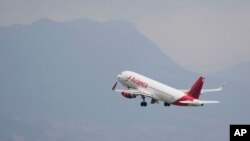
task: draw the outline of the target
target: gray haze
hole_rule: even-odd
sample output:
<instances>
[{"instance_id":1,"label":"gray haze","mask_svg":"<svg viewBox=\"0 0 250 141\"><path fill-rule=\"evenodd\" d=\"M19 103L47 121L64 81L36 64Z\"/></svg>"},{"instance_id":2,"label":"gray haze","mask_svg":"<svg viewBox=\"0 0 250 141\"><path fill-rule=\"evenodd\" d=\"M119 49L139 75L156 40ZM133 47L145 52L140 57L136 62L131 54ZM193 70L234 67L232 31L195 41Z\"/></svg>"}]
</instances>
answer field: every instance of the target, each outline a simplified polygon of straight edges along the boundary
<instances>
[{"instance_id":1,"label":"gray haze","mask_svg":"<svg viewBox=\"0 0 250 141\"><path fill-rule=\"evenodd\" d=\"M73 0L69 1L55 0L0 0L0 25L25 24L33 22L41 18L47 17L57 21L68 21L74 19L84 18L83 17L100 21L106 21L112 19L122 19L134 23L140 31L153 41L171 58L187 69L197 72L205 73L212 72L240 63L243 61L249 61L250 43L250 1L246 0L234 1L236 0L215 0L211 1L197 0L182 1L160 0L128 0L124 1L112 0Z\"/></svg>"},{"instance_id":2,"label":"gray haze","mask_svg":"<svg viewBox=\"0 0 250 141\"><path fill-rule=\"evenodd\" d=\"M164 107L162 103L149 106L145 108L140 107L141 98L130 100L123 97L119 94L110 90L116 79L116 75L127 68L178 88L189 88L199 74L185 70L167 56L151 41L140 33L134 25L123 20L103 22L98 22L84 19L61 23L52 21L48 19L42 19L30 25L17 25L0 28L0 140L9 141L38 141L42 140L53 141L66 141L70 140L79 141L85 140L92 141L129 140L134 141L141 140L148 141L152 140L165 141L181 141L185 140L200 141L200 138L204 141L228 141L229 124L245 124L250 122L249 99L250 98L248 73L250 68L249 62L207 76L205 87L209 88L219 86L224 80L227 84L224 91L212 94L202 95L200 99L218 100L222 103L200 107Z\"/></svg>"}]
</instances>

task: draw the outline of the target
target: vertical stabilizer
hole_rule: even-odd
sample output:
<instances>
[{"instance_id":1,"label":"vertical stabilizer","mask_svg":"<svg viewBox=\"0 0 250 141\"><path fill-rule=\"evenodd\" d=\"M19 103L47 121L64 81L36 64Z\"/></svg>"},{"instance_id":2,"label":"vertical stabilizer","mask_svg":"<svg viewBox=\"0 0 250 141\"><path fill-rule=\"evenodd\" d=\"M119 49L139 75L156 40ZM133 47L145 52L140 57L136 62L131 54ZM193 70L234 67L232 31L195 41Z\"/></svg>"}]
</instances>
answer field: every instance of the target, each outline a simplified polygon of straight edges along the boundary
<instances>
[{"instance_id":1,"label":"vertical stabilizer","mask_svg":"<svg viewBox=\"0 0 250 141\"><path fill-rule=\"evenodd\" d=\"M200 76L197 81L193 84L191 88L187 93L188 95L194 98L199 99L199 98L202 88L204 81L205 78L201 76Z\"/></svg>"}]
</instances>

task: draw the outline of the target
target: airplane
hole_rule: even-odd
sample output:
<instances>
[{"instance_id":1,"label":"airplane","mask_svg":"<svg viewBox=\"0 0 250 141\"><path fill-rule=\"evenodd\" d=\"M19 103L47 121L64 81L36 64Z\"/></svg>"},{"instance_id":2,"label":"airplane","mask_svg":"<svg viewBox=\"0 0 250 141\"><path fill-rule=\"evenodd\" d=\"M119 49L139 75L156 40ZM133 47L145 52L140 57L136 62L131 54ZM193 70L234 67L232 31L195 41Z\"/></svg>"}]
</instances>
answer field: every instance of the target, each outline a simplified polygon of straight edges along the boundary
<instances>
[{"instance_id":1,"label":"airplane","mask_svg":"<svg viewBox=\"0 0 250 141\"><path fill-rule=\"evenodd\" d=\"M147 97L151 98L151 104L159 103L159 101L163 101L165 106L175 105L180 106L202 106L205 104L219 103L219 101L211 101L199 100L199 96L204 93L211 92L221 91L224 86L224 82L219 88L213 89L202 89L203 84L205 79L203 76L200 76L190 89L186 90L179 90L167 85L166 85L142 75L131 71L123 71L122 73L117 75L117 78L119 82L123 85L124 89L116 89L117 83L116 81L111 90L117 91L115 92L120 92L122 96L123 96L130 99L135 98L138 96L141 96L142 100L141 104L139 104L143 107L147 107L147 103L145 100L146 96Z\"/></svg>"}]
</instances>

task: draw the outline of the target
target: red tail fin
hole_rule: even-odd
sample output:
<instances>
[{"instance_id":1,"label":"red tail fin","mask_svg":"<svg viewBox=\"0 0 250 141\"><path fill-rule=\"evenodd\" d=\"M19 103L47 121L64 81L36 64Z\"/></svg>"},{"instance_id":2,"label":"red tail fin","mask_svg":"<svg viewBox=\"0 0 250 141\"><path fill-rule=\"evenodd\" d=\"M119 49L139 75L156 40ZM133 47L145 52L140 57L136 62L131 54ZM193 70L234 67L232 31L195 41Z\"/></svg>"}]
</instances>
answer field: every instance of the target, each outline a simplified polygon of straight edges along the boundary
<instances>
[{"instance_id":1,"label":"red tail fin","mask_svg":"<svg viewBox=\"0 0 250 141\"><path fill-rule=\"evenodd\" d=\"M201 76L200 76L197 81L193 84L191 88L187 93L188 95L193 97L194 98L199 99L200 94L204 81L205 78Z\"/></svg>"}]
</instances>

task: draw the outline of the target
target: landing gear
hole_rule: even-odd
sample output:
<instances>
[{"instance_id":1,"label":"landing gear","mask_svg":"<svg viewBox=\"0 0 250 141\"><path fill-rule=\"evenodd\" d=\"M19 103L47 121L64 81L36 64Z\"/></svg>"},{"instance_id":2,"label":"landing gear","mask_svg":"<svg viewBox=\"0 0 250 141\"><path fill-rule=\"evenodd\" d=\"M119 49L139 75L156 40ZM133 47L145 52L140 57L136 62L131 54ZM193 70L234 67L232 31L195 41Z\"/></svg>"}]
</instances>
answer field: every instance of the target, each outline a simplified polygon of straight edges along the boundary
<instances>
[{"instance_id":1,"label":"landing gear","mask_svg":"<svg viewBox=\"0 0 250 141\"><path fill-rule=\"evenodd\" d=\"M164 106L167 107L165 106L170 106L170 104L166 102L164 102Z\"/></svg>"},{"instance_id":2,"label":"landing gear","mask_svg":"<svg viewBox=\"0 0 250 141\"><path fill-rule=\"evenodd\" d=\"M147 105L147 102L145 102L145 96L141 96L143 101L142 103L141 101L141 106L144 107L148 106Z\"/></svg>"},{"instance_id":3,"label":"landing gear","mask_svg":"<svg viewBox=\"0 0 250 141\"><path fill-rule=\"evenodd\" d=\"M158 101L152 98L151 100L151 104L159 103L158 102Z\"/></svg>"},{"instance_id":4,"label":"landing gear","mask_svg":"<svg viewBox=\"0 0 250 141\"><path fill-rule=\"evenodd\" d=\"M147 105L147 102L141 102L141 106L144 107L148 106Z\"/></svg>"}]
</instances>

